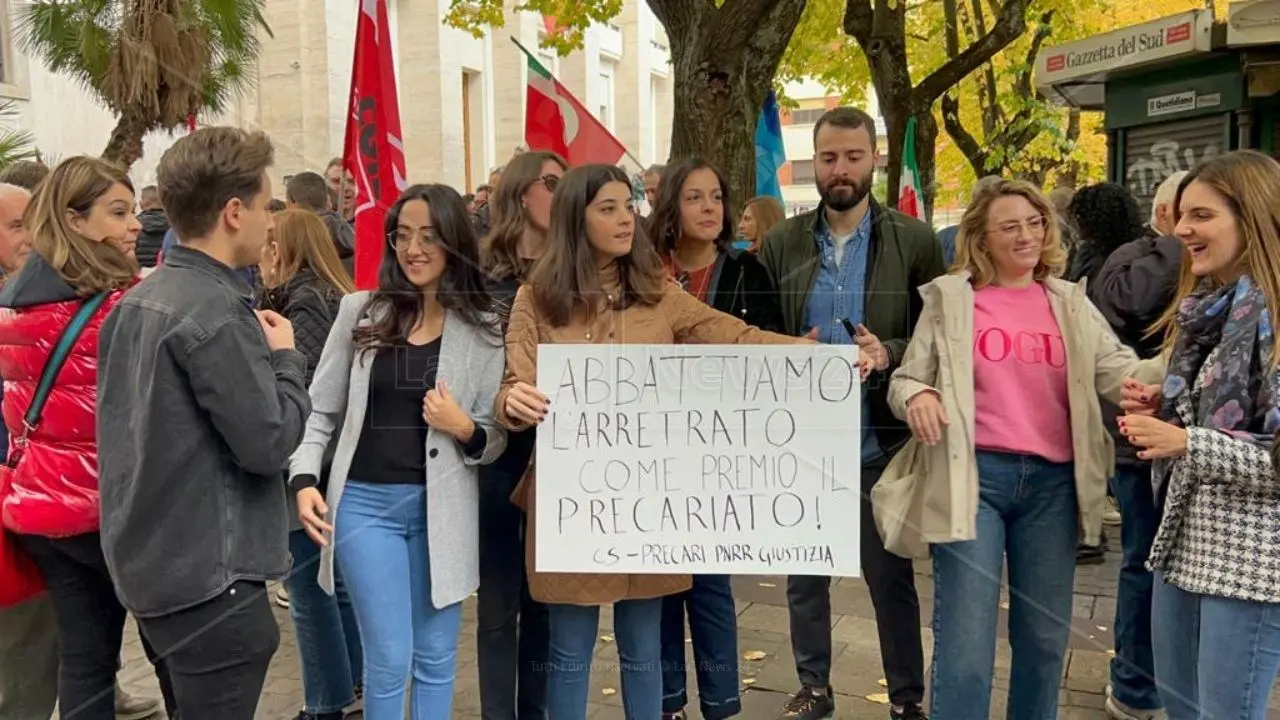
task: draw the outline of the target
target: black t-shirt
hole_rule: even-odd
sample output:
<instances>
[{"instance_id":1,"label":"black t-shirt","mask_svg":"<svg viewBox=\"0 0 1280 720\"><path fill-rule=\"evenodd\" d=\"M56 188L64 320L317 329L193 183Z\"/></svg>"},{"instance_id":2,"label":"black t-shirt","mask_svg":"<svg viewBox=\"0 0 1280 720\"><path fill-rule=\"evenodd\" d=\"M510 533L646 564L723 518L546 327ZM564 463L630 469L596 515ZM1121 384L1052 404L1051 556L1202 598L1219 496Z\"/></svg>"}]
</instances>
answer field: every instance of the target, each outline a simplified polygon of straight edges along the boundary
<instances>
[{"instance_id":1,"label":"black t-shirt","mask_svg":"<svg viewBox=\"0 0 1280 720\"><path fill-rule=\"evenodd\" d=\"M351 480L375 483L398 484L425 484L427 423L423 417L423 403L426 392L435 386L441 343L440 337L423 345L404 344L378 350L372 362L368 400L363 426L348 475Z\"/></svg>"}]
</instances>

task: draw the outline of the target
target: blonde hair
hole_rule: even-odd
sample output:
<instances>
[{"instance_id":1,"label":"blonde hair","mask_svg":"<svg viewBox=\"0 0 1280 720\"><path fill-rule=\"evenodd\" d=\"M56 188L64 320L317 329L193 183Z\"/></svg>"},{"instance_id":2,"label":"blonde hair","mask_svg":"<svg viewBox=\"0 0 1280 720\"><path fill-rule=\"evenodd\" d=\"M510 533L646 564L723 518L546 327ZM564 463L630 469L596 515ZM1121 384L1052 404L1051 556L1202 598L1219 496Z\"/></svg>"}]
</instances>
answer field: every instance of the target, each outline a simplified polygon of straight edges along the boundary
<instances>
[{"instance_id":1,"label":"blonde hair","mask_svg":"<svg viewBox=\"0 0 1280 720\"><path fill-rule=\"evenodd\" d=\"M328 228L318 215L306 210L292 209L279 212L275 216L275 228L271 241L275 243L279 270L277 281L282 284L293 278L301 270L308 267L322 280L345 294L355 292L354 283L342 265Z\"/></svg>"},{"instance_id":2,"label":"blonde hair","mask_svg":"<svg viewBox=\"0 0 1280 720\"><path fill-rule=\"evenodd\" d=\"M1251 150L1239 150L1206 159L1182 179L1173 200L1175 221L1181 219L1180 198L1192 182L1199 182L1213 191L1225 202L1234 218L1243 248L1238 262L1244 272L1248 273L1265 298L1268 311L1274 324L1280 310L1280 208L1275 203L1280 194L1280 163L1265 154ZM1164 331L1163 349L1167 351L1176 344L1179 334L1178 319L1179 305L1207 280L1192 274L1189 254L1184 245L1178 283L1173 301L1151 329L1151 334ZM1280 366L1280 343L1274 343L1269 361L1272 370ZM1213 285L1217 280L1207 279Z\"/></svg>"},{"instance_id":3,"label":"blonde hair","mask_svg":"<svg viewBox=\"0 0 1280 720\"><path fill-rule=\"evenodd\" d=\"M96 201L117 185L122 185L132 193L133 187L126 173L116 165L89 156L76 156L61 162L39 186L24 214L23 220L30 234L32 248L83 298L104 291L127 288L141 271L136 260L111 243L91 240L81 235L71 227L69 215L88 216Z\"/></svg>"},{"instance_id":4,"label":"blonde hair","mask_svg":"<svg viewBox=\"0 0 1280 720\"><path fill-rule=\"evenodd\" d=\"M1041 191L1030 183L1019 180L999 180L982 189L973 199L961 219L956 242L956 258L950 272L970 271L972 284L976 289L992 284L997 274L985 242L988 232L989 212L994 202L1002 197L1017 196L1026 199L1044 218L1045 232L1040 259L1032 275L1037 283L1061 275L1066 265L1066 252L1063 246L1057 213Z\"/></svg>"},{"instance_id":5,"label":"blonde hair","mask_svg":"<svg viewBox=\"0 0 1280 720\"><path fill-rule=\"evenodd\" d=\"M762 245L769 230L784 219L785 212L781 203L777 198L772 196L763 195L754 197L747 202L744 208L744 214L749 208L757 225L757 234L756 245Z\"/></svg>"}]
</instances>

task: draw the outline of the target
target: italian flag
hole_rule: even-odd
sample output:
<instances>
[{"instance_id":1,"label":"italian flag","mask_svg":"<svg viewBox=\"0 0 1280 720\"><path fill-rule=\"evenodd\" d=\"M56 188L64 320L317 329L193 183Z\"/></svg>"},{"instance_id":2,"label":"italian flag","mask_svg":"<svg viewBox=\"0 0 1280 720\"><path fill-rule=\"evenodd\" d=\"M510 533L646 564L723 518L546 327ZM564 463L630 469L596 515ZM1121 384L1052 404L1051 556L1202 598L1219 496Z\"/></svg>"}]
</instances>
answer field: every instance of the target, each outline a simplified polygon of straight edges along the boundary
<instances>
[{"instance_id":1,"label":"italian flag","mask_svg":"<svg viewBox=\"0 0 1280 720\"><path fill-rule=\"evenodd\" d=\"M916 121L915 117L910 117L907 123L904 145L897 209L901 212L916 218L922 218L924 214L923 197L919 177L915 148L915 139Z\"/></svg>"},{"instance_id":2,"label":"italian flag","mask_svg":"<svg viewBox=\"0 0 1280 720\"><path fill-rule=\"evenodd\" d=\"M516 42L527 58L527 90L525 116L525 143L529 150L556 152L566 159L570 166L601 163L615 166L626 153L625 147L562 85L537 60L528 50Z\"/></svg>"}]
</instances>

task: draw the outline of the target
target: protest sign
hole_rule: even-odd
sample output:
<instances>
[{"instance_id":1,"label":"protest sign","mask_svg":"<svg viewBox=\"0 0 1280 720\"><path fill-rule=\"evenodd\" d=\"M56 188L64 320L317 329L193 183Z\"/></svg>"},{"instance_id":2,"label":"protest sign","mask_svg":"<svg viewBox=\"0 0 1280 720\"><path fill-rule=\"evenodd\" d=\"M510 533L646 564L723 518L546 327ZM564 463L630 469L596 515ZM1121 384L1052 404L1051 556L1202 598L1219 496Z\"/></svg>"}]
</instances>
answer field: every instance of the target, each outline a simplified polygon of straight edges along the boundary
<instances>
[{"instance_id":1,"label":"protest sign","mask_svg":"<svg viewBox=\"0 0 1280 720\"><path fill-rule=\"evenodd\" d=\"M854 346L586 345L540 345L537 385L550 399L550 412L537 430L536 567L539 572L794 574L849 576L859 575L860 382Z\"/></svg>"}]
</instances>

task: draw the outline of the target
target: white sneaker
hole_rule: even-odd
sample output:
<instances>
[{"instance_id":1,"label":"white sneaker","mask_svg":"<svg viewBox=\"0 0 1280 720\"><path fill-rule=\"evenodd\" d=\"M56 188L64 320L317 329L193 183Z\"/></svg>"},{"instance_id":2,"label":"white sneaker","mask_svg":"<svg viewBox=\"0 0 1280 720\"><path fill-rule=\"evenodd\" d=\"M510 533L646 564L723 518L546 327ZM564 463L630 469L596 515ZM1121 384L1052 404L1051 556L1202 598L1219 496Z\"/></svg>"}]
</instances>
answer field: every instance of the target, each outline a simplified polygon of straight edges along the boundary
<instances>
[{"instance_id":1,"label":"white sneaker","mask_svg":"<svg viewBox=\"0 0 1280 720\"><path fill-rule=\"evenodd\" d=\"M1117 500L1112 497L1108 497L1103 515L1103 524L1110 526L1120 526L1122 519Z\"/></svg>"},{"instance_id":2,"label":"white sneaker","mask_svg":"<svg viewBox=\"0 0 1280 720\"><path fill-rule=\"evenodd\" d=\"M1115 699L1112 693L1112 688L1109 684L1106 688L1106 697L1104 705L1105 715L1112 720L1166 720L1167 716L1162 709L1146 710L1134 709Z\"/></svg>"}]
</instances>

